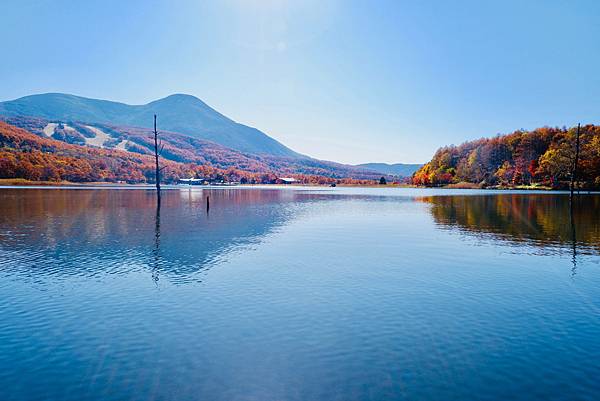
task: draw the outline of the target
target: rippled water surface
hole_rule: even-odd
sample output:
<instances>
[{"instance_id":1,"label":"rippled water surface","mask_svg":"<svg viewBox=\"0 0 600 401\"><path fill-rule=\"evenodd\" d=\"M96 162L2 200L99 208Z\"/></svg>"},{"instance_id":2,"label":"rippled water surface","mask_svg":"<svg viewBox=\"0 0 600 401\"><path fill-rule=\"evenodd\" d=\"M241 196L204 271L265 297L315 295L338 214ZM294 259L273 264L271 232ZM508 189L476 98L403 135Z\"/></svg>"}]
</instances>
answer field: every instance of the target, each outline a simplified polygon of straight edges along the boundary
<instances>
[{"instance_id":1,"label":"rippled water surface","mask_svg":"<svg viewBox=\"0 0 600 401\"><path fill-rule=\"evenodd\" d=\"M600 399L600 195L583 195L571 205L566 194L395 189L186 189L165 190L161 209L157 209L153 191L142 189L0 189L0 400L595 400Z\"/></svg>"}]
</instances>

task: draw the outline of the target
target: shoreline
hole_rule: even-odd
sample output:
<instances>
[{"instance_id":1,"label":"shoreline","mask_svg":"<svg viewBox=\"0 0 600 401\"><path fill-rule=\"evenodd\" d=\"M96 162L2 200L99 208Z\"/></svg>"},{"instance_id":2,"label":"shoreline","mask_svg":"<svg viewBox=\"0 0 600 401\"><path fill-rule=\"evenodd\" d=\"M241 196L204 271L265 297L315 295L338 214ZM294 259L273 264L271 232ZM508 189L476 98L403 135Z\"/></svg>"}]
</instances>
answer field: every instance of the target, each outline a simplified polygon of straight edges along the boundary
<instances>
[{"instance_id":1,"label":"shoreline","mask_svg":"<svg viewBox=\"0 0 600 401\"><path fill-rule=\"evenodd\" d=\"M546 192L551 193L568 193L568 189L553 189L548 187L536 186L494 187L481 188L474 185L470 186L449 185L436 187L425 187L406 184L366 185L339 184L335 187L327 185L299 184L292 185L280 184L243 184L227 186L219 185L194 185L190 186L175 184L162 184L162 188L166 190L194 188L197 189L221 189L244 188L280 189L289 188L318 188L322 189L331 188L382 188L446 190L499 191L505 192L518 191ZM136 184L122 183L98 182L88 182L84 183L78 182L61 181L57 182L47 181L33 181L21 179L0 179L0 189L25 189L29 188L34 189L147 189L154 190L156 185L140 183ZM600 191L595 191L581 190L580 194L598 194Z\"/></svg>"}]
</instances>

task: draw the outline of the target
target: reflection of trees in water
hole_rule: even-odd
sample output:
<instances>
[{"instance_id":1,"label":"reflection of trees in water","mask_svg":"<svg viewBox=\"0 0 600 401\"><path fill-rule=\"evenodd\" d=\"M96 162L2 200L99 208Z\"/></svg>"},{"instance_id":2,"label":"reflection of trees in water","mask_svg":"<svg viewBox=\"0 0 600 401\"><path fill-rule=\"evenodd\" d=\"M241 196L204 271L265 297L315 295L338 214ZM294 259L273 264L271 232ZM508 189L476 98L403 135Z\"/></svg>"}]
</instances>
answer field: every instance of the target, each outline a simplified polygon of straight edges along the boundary
<instances>
[{"instance_id":1,"label":"reflection of trees in water","mask_svg":"<svg viewBox=\"0 0 600 401\"><path fill-rule=\"evenodd\" d=\"M291 191L263 190L259 191L230 189L208 190L164 190L160 210L156 206L154 191L136 190L8 190L0 192L0 251L10 252L22 269L30 269L34 259L42 260L47 269L39 274L92 275L102 271L115 272L146 268L152 271L154 279L167 275L183 280L189 279L191 274L207 269L215 263L227 258L228 252L237 248L259 242L265 235L297 214L299 198ZM211 199L210 215L207 216L205 200L208 193Z\"/></svg>"},{"instance_id":2,"label":"reflection of trees in water","mask_svg":"<svg viewBox=\"0 0 600 401\"><path fill-rule=\"evenodd\" d=\"M15 230L24 225L32 227L27 233L27 239L32 242L41 242L47 245L59 245L65 240L70 238L76 240L78 236L92 242L103 242L108 235L115 235L122 240L137 239L136 233L150 221L154 222L154 215L156 211L156 198L154 191L136 190L83 190L3 189L0 195L0 230ZM286 200L284 196L279 196L278 191L225 190L208 191L173 190L164 192L169 194L163 203L163 209L181 209L189 212L204 206L206 194L210 193L213 204L235 209L263 205ZM11 236L0 236L0 242L11 241ZM218 210L210 210L218 215ZM178 218L174 223L182 223ZM193 223L194 219L190 218L189 223Z\"/></svg>"},{"instance_id":3,"label":"reflection of trees in water","mask_svg":"<svg viewBox=\"0 0 600 401\"><path fill-rule=\"evenodd\" d=\"M35 264L45 266L38 274L91 275L101 272L116 273L141 269L152 271L155 281L159 275L172 277L180 282L199 279L198 272L205 272L212 266L230 257L232 252L252 246L282 225L308 210L304 205L308 202L343 200L370 200L396 202L413 202L411 197L336 196L296 191L227 189L212 190L185 189L164 191L160 210L156 206L154 191L138 190L31 190L8 189L0 192L0 251L9 256L14 265L26 272ZM571 214L568 196L552 194L506 194L498 195L441 196L413 198L431 205L430 212L437 223L442 227L458 229L467 234L534 246L547 252L558 247L572 251L575 271L578 255L587 253L600 254L600 196L583 195L575 201ZM206 195L211 197L210 215L206 211Z\"/></svg>"},{"instance_id":4,"label":"reflection of trees in water","mask_svg":"<svg viewBox=\"0 0 600 401\"><path fill-rule=\"evenodd\" d=\"M417 200L431 204L431 213L436 223L447 228L456 228L468 234L492 236L496 239L535 246L541 249L548 247L570 248L576 254L577 250L584 253L596 254L600 252L600 195L583 195L575 201L571 210L568 195L548 194L502 194L499 195L422 197Z\"/></svg>"}]
</instances>

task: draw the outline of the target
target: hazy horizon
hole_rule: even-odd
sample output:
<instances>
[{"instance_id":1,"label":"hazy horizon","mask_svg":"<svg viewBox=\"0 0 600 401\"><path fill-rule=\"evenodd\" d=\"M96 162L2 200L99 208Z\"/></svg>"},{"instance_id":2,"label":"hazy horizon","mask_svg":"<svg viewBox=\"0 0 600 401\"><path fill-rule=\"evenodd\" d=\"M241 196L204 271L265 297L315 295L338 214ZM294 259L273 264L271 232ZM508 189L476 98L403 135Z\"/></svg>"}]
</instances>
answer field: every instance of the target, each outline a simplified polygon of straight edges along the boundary
<instances>
[{"instance_id":1,"label":"hazy horizon","mask_svg":"<svg viewBox=\"0 0 600 401\"><path fill-rule=\"evenodd\" d=\"M140 105L176 93L192 94L232 120L260 129L292 149L316 158L352 164L374 162L397 163L425 163L440 146L517 130L598 122L600 78L594 70L600 58L600 26L595 22L600 6L594 2L507 2L491 5L474 2L424 4L384 1L373 4L333 1L237 1L196 3L192 2L133 2L7 1L0 6L6 22L0 28L7 57L0 66L0 99L4 101L38 93L57 92Z\"/></svg>"}]
</instances>

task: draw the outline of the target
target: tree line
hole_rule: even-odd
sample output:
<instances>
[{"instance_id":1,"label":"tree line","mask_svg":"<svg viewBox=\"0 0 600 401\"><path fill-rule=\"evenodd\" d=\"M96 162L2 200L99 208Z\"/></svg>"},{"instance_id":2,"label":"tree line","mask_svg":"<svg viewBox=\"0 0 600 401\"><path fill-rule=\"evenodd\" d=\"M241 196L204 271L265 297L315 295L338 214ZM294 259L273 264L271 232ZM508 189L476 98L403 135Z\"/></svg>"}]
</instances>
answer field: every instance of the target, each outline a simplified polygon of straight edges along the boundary
<instances>
[{"instance_id":1,"label":"tree line","mask_svg":"<svg viewBox=\"0 0 600 401\"><path fill-rule=\"evenodd\" d=\"M569 185L577 150L577 127L569 128L542 127L531 131L519 130L510 134L470 141L457 146L448 146L440 148L434 155L431 161L427 163L412 176L413 184L423 186L441 186L450 184L469 183L484 187L542 186L557 189L567 189ZM581 127L579 138L580 142L576 183L576 187L582 189L600 189L600 126L586 125Z\"/></svg>"}]
</instances>

